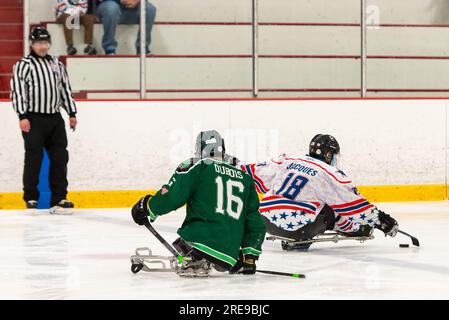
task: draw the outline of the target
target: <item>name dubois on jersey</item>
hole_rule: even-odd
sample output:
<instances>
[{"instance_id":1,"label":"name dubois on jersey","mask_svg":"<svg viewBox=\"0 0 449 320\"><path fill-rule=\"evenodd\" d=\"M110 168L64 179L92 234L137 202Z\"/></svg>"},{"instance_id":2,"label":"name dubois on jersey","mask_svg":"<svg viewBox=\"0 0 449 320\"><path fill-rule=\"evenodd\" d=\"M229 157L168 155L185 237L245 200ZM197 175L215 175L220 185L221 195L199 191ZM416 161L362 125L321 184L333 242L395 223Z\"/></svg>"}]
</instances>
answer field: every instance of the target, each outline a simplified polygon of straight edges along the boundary
<instances>
[{"instance_id":1,"label":"name dubois on jersey","mask_svg":"<svg viewBox=\"0 0 449 320\"><path fill-rule=\"evenodd\" d=\"M297 170L297 171L301 172L314 176L318 173L317 170L311 168L297 163L292 163L287 166L287 169Z\"/></svg>"},{"instance_id":2,"label":"name dubois on jersey","mask_svg":"<svg viewBox=\"0 0 449 320\"><path fill-rule=\"evenodd\" d=\"M214 164L215 171L220 174L224 174L232 178L244 179L241 171L217 164Z\"/></svg>"}]
</instances>

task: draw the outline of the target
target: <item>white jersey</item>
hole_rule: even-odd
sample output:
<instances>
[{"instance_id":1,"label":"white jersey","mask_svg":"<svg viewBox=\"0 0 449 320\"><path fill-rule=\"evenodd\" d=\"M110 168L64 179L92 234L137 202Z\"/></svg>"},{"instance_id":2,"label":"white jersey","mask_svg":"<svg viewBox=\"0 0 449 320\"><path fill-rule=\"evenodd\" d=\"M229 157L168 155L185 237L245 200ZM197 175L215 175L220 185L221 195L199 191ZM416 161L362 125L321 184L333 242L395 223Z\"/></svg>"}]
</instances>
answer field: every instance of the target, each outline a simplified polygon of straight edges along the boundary
<instances>
[{"instance_id":1,"label":"white jersey","mask_svg":"<svg viewBox=\"0 0 449 320\"><path fill-rule=\"evenodd\" d=\"M84 14L87 13L88 5L88 1L86 0L57 0L55 8L57 18L63 14L67 14L71 16Z\"/></svg>"},{"instance_id":2,"label":"white jersey","mask_svg":"<svg viewBox=\"0 0 449 320\"><path fill-rule=\"evenodd\" d=\"M294 231L305 225L314 221L316 216L326 203L333 209L336 219L335 230L346 232L356 232L361 224L368 224L372 226L377 222L377 213L371 209L375 207L358 193L351 180L340 170L321 161L305 155L291 157L286 155L282 155L276 159L257 164L247 164L242 166L243 170L253 177L257 191L265 195L260 203L260 212L277 225L284 229Z\"/></svg>"}]
</instances>

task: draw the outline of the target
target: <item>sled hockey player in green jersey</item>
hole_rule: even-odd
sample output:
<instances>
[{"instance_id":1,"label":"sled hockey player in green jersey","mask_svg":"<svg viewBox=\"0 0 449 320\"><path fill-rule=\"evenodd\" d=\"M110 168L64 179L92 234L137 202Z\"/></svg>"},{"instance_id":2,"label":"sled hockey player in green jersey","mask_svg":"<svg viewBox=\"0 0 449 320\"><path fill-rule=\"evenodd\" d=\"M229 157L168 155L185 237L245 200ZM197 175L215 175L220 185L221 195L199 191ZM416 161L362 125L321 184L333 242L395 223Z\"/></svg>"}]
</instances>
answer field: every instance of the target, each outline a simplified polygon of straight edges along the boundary
<instances>
[{"instance_id":1,"label":"sled hockey player in green jersey","mask_svg":"<svg viewBox=\"0 0 449 320\"><path fill-rule=\"evenodd\" d=\"M154 196L148 195L139 200L132 209L132 215L135 222L140 225L148 224L148 217L152 223L157 217L168 213L181 207L186 204L186 217L182 225L177 232L180 237L173 242L173 246L185 259L179 263L175 271L181 276L193 277L198 276L208 276L212 267L221 272L229 271L231 273L254 274L256 270L255 262L261 253L261 246L264 240L265 232L265 225L259 213L259 200L252 178L237 166L237 159L226 154L224 141L216 130L200 132L196 140L195 151L195 157L182 162L170 179Z\"/></svg>"}]
</instances>

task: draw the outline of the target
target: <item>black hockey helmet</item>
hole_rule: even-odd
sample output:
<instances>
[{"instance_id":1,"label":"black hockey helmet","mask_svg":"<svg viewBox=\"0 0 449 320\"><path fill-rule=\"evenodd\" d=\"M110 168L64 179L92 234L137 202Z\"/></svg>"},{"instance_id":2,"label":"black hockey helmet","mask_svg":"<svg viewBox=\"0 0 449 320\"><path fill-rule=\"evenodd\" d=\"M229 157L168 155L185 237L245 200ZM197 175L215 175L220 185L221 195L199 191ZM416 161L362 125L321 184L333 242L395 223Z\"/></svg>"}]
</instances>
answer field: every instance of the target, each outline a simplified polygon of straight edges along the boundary
<instances>
[{"instance_id":1,"label":"black hockey helmet","mask_svg":"<svg viewBox=\"0 0 449 320\"><path fill-rule=\"evenodd\" d=\"M33 28L29 35L29 39L31 42L38 41L48 41L50 44L51 42L51 36L47 29L46 29L42 27L36 27L34 28Z\"/></svg>"},{"instance_id":2,"label":"black hockey helmet","mask_svg":"<svg viewBox=\"0 0 449 320\"><path fill-rule=\"evenodd\" d=\"M220 134L215 130L210 130L206 131L203 131L199 133L196 139L195 150L195 157L199 158L214 157L223 157L225 153L225 146L224 141Z\"/></svg>"},{"instance_id":3,"label":"black hockey helmet","mask_svg":"<svg viewBox=\"0 0 449 320\"><path fill-rule=\"evenodd\" d=\"M337 141L333 136L326 134L318 134L313 137L310 143L309 148L309 155L312 157L323 161L330 165L334 165L333 161L337 161L336 160L335 156L339 155L340 151L340 147Z\"/></svg>"}]
</instances>

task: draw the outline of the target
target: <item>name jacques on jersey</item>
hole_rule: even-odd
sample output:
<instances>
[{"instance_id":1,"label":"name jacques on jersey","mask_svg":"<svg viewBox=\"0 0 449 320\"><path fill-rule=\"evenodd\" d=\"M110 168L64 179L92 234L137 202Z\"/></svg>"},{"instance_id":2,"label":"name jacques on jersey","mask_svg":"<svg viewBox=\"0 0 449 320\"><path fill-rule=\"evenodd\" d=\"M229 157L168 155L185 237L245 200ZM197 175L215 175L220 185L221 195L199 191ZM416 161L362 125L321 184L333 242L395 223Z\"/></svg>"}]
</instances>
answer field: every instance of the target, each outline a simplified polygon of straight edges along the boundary
<instances>
[{"instance_id":1,"label":"name jacques on jersey","mask_svg":"<svg viewBox=\"0 0 449 320\"><path fill-rule=\"evenodd\" d=\"M286 169L297 170L297 171L305 173L309 175L314 176L318 173L318 171L309 167L296 163L292 163L288 165Z\"/></svg>"}]
</instances>

